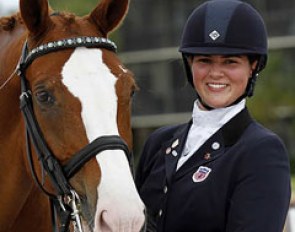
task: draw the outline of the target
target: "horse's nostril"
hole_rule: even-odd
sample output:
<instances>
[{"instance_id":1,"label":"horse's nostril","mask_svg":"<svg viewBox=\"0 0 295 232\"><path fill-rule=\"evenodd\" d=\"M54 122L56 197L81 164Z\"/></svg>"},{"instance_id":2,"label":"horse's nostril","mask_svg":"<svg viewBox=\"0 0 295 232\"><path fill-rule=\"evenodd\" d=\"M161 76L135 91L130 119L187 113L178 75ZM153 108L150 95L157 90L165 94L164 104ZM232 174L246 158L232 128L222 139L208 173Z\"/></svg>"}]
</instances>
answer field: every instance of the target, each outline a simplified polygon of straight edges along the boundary
<instances>
[{"instance_id":1,"label":"horse's nostril","mask_svg":"<svg viewBox=\"0 0 295 232\"><path fill-rule=\"evenodd\" d=\"M109 221L109 215L107 210L103 210L101 214L101 231L104 232L110 232L115 231L111 229L115 226L112 225L112 221Z\"/></svg>"},{"instance_id":2,"label":"horse's nostril","mask_svg":"<svg viewBox=\"0 0 295 232\"><path fill-rule=\"evenodd\" d=\"M141 231L141 229L145 228L144 221L144 216L139 213L133 214L129 215L130 212L121 212L114 207L115 208L113 208L109 210L103 210L100 215L100 219L98 231L103 232L137 232Z\"/></svg>"}]
</instances>

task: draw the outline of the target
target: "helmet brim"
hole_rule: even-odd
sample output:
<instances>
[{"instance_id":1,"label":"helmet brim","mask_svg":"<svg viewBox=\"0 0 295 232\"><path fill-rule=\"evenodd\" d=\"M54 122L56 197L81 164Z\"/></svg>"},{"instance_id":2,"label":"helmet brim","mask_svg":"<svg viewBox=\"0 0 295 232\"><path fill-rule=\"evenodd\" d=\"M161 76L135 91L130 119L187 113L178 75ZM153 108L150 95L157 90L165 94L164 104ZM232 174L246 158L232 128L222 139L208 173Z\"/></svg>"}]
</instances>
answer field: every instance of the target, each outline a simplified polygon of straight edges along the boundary
<instances>
[{"instance_id":1,"label":"helmet brim","mask_svg":"<svg viewBox=\"0 0 295 232\"><path fill-rule=\"evenodd\" d=\"M179 51L180 52L184 54L190 54L194 55L198 54L211 55L239 55L258 54L266 54L266 51L262 51L258 52L257 49L252 50L252 49L247 48L243 48L221 47L188 47L186 48L180 48Z\"/></svg>"}]
</instances>

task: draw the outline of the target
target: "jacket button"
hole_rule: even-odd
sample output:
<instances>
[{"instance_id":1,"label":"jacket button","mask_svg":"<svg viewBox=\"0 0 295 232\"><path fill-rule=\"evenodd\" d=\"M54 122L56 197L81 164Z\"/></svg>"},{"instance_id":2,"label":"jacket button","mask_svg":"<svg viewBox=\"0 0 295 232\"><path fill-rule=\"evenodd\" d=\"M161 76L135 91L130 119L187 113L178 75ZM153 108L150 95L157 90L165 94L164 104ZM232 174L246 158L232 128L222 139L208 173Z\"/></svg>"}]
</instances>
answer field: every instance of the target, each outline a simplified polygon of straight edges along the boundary
<instances>
[{"instance_id":1,"label":"jacket button","mask_svg":"<svg viewBox=\"0 0 295 232\"><path fill-rule=\"evenodd\" d=\"M158 213L158 216L161 217L163 212L161 208Z\"/></svg>"},{"instance_id":2,"label":"jacket button","mask_svg":"<svg viewBox=\"0 0 295 232\"><path fill-rule=\"evenodd\" d=\"M168 187L166 185L163 190L164 194L166 194L168 190Z\"/></svg>"}]
</instances>

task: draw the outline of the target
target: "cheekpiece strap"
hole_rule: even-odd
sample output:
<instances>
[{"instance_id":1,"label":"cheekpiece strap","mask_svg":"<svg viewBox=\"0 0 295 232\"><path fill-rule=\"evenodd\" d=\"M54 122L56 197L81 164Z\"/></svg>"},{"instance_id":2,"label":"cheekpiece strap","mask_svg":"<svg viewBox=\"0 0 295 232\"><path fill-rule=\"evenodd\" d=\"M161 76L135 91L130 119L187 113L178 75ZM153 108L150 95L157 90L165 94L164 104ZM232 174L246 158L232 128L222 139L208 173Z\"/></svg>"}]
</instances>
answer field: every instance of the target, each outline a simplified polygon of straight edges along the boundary
<instances>
[{"instance_id":1,"label":"cheekpiece strap","mask_svg":"<svg viewBox=\"0 0 295 232\"><path fill-rule=\"evenodd\" d=\"M115 52L117 51L117 47L115 43L110 40L106 38L100 37L90 37L84 36L82 37L77 37L64 39L50 42L41 45L33 49L29 52L23 53L23 58L20 65L20 68L24 70L25 69L32 63L32 61L38 57L48 53L60 50L69 48L82 47L91 47L104 48L109 50ZM27 46L25 42L25 46L27 50Z\"/></svg>"}]
</instances>

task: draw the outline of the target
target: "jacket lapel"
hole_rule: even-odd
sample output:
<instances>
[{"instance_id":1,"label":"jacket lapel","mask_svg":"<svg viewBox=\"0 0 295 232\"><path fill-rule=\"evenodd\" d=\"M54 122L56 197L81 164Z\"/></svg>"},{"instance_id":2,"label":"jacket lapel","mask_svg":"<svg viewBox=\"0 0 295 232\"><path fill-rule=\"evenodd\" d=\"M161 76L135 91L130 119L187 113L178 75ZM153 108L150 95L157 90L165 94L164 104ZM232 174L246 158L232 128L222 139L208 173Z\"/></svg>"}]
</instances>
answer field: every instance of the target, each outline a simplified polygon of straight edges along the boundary
<instances>
[{"instance_id":1,"label":"jacket lapel","mask_svg":"<svg viewBox=\"0 0 295 232\"><path fill-rule=\"evenodd\" d=\"M164 154L165 158L165 162L166 176L168 184L171 183L172 177L176 169L177 162L182 152L188 132L190 127L192 123L192 121L191 120L188 124L184 124L173 136L171 139L164 143L163 142L162 150L162 154Z\"/></svg>"},{"instance_id":2,"label":"jacket lapel","mask_svg":"<svg viewBox=\"0 0 295 232\"><path fill-rule=\"evenodd\" d=\"M247 127L252 121L252 120L246 107L245 109L240 112L221 128L213 135L195 152L193 156L188 159L179 169L175 174L175 179L181 178L182 176L191 171L191 169L195 169L200 166L204 165L215 160L223 155L226 147L230 146L236 143L241 136L244 131Z\"/></svg>"}]
</instances>

